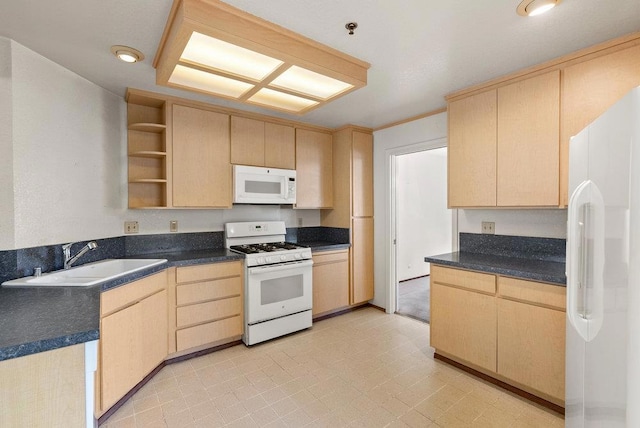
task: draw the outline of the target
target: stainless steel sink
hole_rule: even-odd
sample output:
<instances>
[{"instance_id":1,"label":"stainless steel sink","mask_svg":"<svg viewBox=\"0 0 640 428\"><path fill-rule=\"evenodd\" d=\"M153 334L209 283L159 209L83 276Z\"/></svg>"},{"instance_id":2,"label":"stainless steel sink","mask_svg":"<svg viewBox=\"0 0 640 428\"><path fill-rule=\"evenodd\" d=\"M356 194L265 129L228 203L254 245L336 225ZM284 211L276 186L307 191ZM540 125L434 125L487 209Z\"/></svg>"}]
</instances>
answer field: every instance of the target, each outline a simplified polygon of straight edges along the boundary
<instances>
[{"instance_id":1,"label":"stainless steel sink","mask_svg":"<svg viewBox=\"0 0 640 428\"><path fill-rule=\"evenodd\" d=\"M46 273L39 276L31 276L8 281L1 284L5 287L40 287L63 286L79 287L96 285L145 269L166 263L167 259L109 259L80 266L73 268Z\"/></svg>"}]
</instances>

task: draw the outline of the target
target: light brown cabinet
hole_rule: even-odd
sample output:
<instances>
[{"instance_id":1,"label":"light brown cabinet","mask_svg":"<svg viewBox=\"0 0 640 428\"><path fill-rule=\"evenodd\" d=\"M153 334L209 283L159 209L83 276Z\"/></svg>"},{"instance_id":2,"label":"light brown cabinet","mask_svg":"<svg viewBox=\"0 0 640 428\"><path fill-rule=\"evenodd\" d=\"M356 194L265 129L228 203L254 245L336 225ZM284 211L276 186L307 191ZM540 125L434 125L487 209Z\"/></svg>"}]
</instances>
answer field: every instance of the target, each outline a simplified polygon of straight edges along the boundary
<instances>
[{"instance_id":1,"label":"light brown cabinet","mask_svg":"<svg viewBox=\"0 0 640 428\"><path fill-rule=\"evenodd\" d=\"M470 271L431 265L431 345L438 353L558 405L564 406L565 352L565 317L566 291L564 287Z\"/></svg>"},{"instance_id":2,"label":"light brown cabinet","mask_svg":"<svg viewBox=\"0 0 640 428\"><path fill-rule=\"evenodd\" d=\"M205 208L230 208L232 204L232 183L230 157L229 126L229 119L228 115L181 105L173 105L173 206L188 208L192 207Z\"/></svg>"},{"instance_id":3,"label":"light brown cabinet","mask_svg":"<svg viewBox=\"0 0 640 428\"><path fill-rule=\"evenodd\" d=\"M333 177L332 154L332 134L304 129L296 129L296 208L329 208L333 206Z\"/></svg>"},{"instance_id":4,"label":"light brown cabinet","mask_svg":"<svg viewBox=\"0 0 640 428\"><path fill-rule=\"evenodd\" d=\"M638 35L631 35L597 45L533 67L448 95L449 145L449 207L566 207L568 203L569 140L632 89L640 85L640 48Z\"/></svg>"},{"instance_id":5,"label":"light brown cabinet","mask_svg":"<svg viewBox=\"0 0 640 428\"><path fill-rule=\"evenodd\" d=\"M566 331L565 300L565 288L533 282L500 277L499 282L500 297L498 301L498 364L497 373L505 377L542 393L558 402L564 401L565 393L565 335Z\"/></svg>"},{"instance_id":6,"label":"light brown cabinet","mask_svg":"<svg viewBox=\"0 0 640 428\"><path fill-rule=\"evenodd\" d=\"M313 254L313 303L312 314L315 316L349 306L349 254L348 250L339 250L337 251L328 251Z\"/></svg>"},{"instance_id":7,"label":"light brown cabinet","mask_svg":"<svg viewBox=\"0 0 640 428\"><path fill-rule=\"evenodd\" d=\"M632 46L568 66L563 70L562 83L561 124L561 149L560 154L561 164L560 186L561 206L568 206L568 163L570 138L578 133L634 88L640 86L640 45Z\"/></svg>"},{"instance_id":8,"label":"light brown cabinet","mask_svg":"<svg viewBox=\"0 0 640 428\"><path fill-rule=\"evenodd\" d=\"M448 108L449 131L448 148L448 207L491 207L496 205L496 181L497 165L496 161L497 145L497 95L495 89L455 101L450 102Z\"/></svg>"},{"instance_id":9,"label":"light brown cabinet","mask_svg":"<svg viewBox=\"0 0 640 428\"><path fill-rule=\"evenodd\" d=\"M96 403L98 413L106 411L119 400L163 361L167 355L167 306L166 273L165 271L102 293L101 298L101 315L100 326L98 392L99 398Z\"/></svg>"},{"instance_id":10,"label":"light brown cabinet","mask_svg":"<svg viewBox=\"0 0 640 428\"><path fill-rule=\"evenodd\" d=\"M175 325L171 326L175 333L175 339L170 341L175 347L171 352L184 352L204 346L208 347L238 339L243 334L243 274L242 261L229 262L181 267L176 267L174 280L175 292Z\"/></svg>"},{"instance_id":11,"label":"light brown cabinet","mask_svg":"<svg viewBox=\"0 0 640 428\"><path fill-rule=\"evenodd\" d=\"M449 207L485 207L558 206L559 172L559 125L560 71L551 72L452 102L449 106Z\"/></svg>"},{"instance_id":12,"label":"light brown cabinet","mask_svg":"<svg viewBox=\"0 0 640 428\"><path fill-rule=\"evenodd\" d=\"M559 206L559 143L560 71L556 70L545 74L498 88L497 93L498 114L497 121L497 207L534 206Z\"/></svg>"},{"instance_id":13,"label":"light brown cabinet","mask_svg":"<svg viewBox=\"0 0 640 428\"><path fill-rule=\"evenodd\" d=\"M243 117L231 116L231 163L236 164L269 167L285 169L295 169L295 131L293 127Z\"/></svg>"},{"instance_id":14,"label":"light brown cabinet","mask_svg":"<svg viewBox=\"0 0 640 428\"><path fill-rule=\"evenodd\" d=\"M133 93L127 93L128 167L128 208L165 207L171 204L168 198L169 187L168 178L170 172L170 144L167 140L167 125L166 104L164 100Z\"/></svg>"},{"instance_id":15,"label":"light brown cabinet","mask_svg":"<svg viewBox=\"0 0 640 428\"><path fill-rule=\"evenodd\" d=\"M0 377L2 384L0 388L0 427L81 427L86 425L85 378L85 344L74 345L6 360L0 362Z\"/></svg>"},{"instance_id":16,"label":"light brown cabinet","mask_svg":"<svg viewBox=\"0 0 640 428\"><path fill-rule=\"evenodd\" d=\"M350 278L349 301L351 305L363 303L374 298L373 270L374 244L373 229L374 225L373 210L373 136L370 132L349 126L337 131L333 136L334 203L333 209L321 211L321 224L325 226L350 229Z\"/></svg>"},{"instance_id":17,"label":"light brown cabinet","mask_svg":"<svg viewBox=\"0 0 640 428\"><path fill-rule=\"evenodd\" d=\"M454 270L431 265L431 292L430 308L431 314L430 345L448 356L458 357L474 366L495 372L497 365L496 353L497 347L495 284L495 279L493 275Z\"/></svg>"}]
</instances>

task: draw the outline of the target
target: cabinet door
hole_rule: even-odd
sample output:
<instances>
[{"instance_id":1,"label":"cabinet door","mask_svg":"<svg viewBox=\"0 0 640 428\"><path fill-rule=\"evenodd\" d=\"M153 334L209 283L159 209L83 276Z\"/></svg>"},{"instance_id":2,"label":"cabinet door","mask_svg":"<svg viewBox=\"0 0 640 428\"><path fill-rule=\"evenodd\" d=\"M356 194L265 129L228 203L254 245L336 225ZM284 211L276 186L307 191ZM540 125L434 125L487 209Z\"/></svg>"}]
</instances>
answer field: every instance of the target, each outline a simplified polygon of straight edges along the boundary
<instances>
[{"instance_id":1,"label":"cabinet door","mask_svg":"<svg viewBox=\"0 0 640 428\"><path fill-rule=\"evenodd\" d=\"M332 151L332 138L330 134L307 130L296 129L296 145L297 197L296 208L331 208L333 204Z\"/></svg>"},{"instance_id":2,"label":"cabinet door","mask_svg":"<svg viewBox=\"0 0 640 428\"><path fill-rule=\"evenodd\" d=\"M349 276L348 251L344 251L339 253L323 254L314 255L313 259L314 263L313 270L313 308L312 313L315 315L345 307L349 305Z\"/></svg>"},{"instance_id":3,"label":"cabinet door","mask_svg":"<svg viewBox=\"0 0 640 428\"><path fill-rule=\"evenodd\" d=\"M352 215L355 217L362 217L373 216L373 135L355 131L353 132L352 173L352 198L353 208Z\"/></svg>"},{"instance_id":4,"label":"cabinet door","mask_svg":"<svg viewBox=\"0 0 640 428\"><path fill-rule=\"evenodd\" d=\"M560 204L565 207L568 203L569 139L578 133L632 89L640 85L640 46L635 46L567 67L563 70L562 85L561 124L561 169Z\"/></svg>"},{"instance_id":5,"label":"cabinet door","mask_svg":"<svg viewBox=\"0 0 640 428\"><path fill-rule=\"evenodd\" d=\"M496 351L497 347L496 316L496 297L448 286L435 282L436 278L432 276L430 309L431 313L430 336L430 345L438 350L490 371L496 372Z\"/></svg>"},{"instance_id":6,"label":"cabinet door","mask_svg":"<svg viewBox=\"0 0 640 428\"><path fill-rule=\"evenodd\" d=\"M497 99L495 90L485 92L449 103L448 110L449 129L448 152L449 161L448 176L448 207L487 207L496 205L496 153L497 131Z\"/></svg>"},{"instance_id":7,"label":"cabinet door","mask_svg":"<svg viewBox=\"0 0 640 428\"><path fill-rule=\"evenodd\" d=\"M265 122L257 120L232 116L231 119L231 163L235 164L259 166L265 166Z\"/></svg>"},{"instance_id":8,"label":"cabinet door","mask_svg":"<svg viewBox=\"0 0 640 428\"><path fill-rule=\"evenodd\" d=\"M497 171L497 205L506 207L521 206L559 206L559 120L560 98L560 70L552 72L505 86L498 89L498 118Z\"/></svg>"},{"instance_id":9,"label":"cabinet door","mask_svg":"<svg viewBox=\"0 0 640 428\"><path fill-rule=\"evenodd\" d=\"M560 401L564 401L565 393L565 313L561 311L503 299L498 299L498 373L503 376L548 395Z\"/></svg>"},{"instance_id":10,"label":"cabinet door","mask_svg":"<svg viewBox=\"0 0 640 428\"><path fill-rule=\"evenodd\" d=\"M167 292L163 290L133 305L105 317L101 320L100 333L100 362L102 387L101 391L102 409L107 410L128 392L159 364L167 355Z\"/></svg>"},{"instance_id":11,"label":"cabinet door","mask_svg":"<svg viewBox=\"0 0 640 428\"><path fill-rule=\"evenodd\" d=\"M212 207L230 208L232 204L232 183L230 157L229 126L229 116L209 111L174 104L173 109L173 207Z\"/></svg>"},{"instance_id":12,"label":"cabinet door","mask_svg":"<svg viewBox=\"0 0 640 428\"><path fill-rule=\"evenodd\" d=\"M269 123L265 123L265 138L264 143L265 157L265 166L269 167L285 169L296 169L295 158L295 129L290 126Z\"/></svg>"},{"instance_id":13,"label":"cabinet door","mask_svg":"<svg viewBox=\"0 0 640 428\"><path fill-rule=\"evenodd\" d=\"M373 269L374 263L373 237L374 219L369 216L364 218L353 218L352 223L352 244L351 249L352 265L351 288L351 304L358 304L373 299L374 295Z\"/></svg>"}]
</instances>

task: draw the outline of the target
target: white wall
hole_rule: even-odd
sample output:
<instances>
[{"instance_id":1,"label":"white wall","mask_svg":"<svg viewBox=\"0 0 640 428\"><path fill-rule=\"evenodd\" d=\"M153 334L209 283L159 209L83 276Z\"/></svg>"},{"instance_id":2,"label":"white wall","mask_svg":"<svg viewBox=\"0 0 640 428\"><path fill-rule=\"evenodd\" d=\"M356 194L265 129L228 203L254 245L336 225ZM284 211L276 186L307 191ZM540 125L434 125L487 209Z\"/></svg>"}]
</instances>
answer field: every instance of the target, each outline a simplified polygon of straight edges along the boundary
<instances>
[{"instance_id":1,"label":"white wall","mask_svg":"<svg viewBox=\"0 0 640 428\"><path fill-rule=\"evenodd\" d=\"M387 308L387 295L390 285L388 281L390 268L390 234L388 212L388 207L390 203L390 186L391 168L389 160L391 152L420 143L439 140L446 138L447 122L446 112L393 127L374 132L374 272L375 296L372 303L383 308Z\"/></svg>"},{"instance_id":2,"label":"white wall","mask_svg":"<svg viewBox=\"0 0 640 428\"><path fill-rule=\"evenodd\" d=\"M0 173L5 175L3 183L12 182L15 192L12 201L5 186L0 191L2 233L0 239L0 250L55 244L70 241L94 239L122 235L124 220L139 220L140 234L169 233L169 220L179 220L179 232L220 231L226 221L261 220L284 220L288 227L296 227L298 218L303 218L303 226L320 226L320 210L296 210L271 206L242 206L227 210L127 210L126 147L126 104L122 96L111 93L17 43L0 38L0 95L4 95L9 87L13 97L2 96L0 103L0 124L13 115L12 125L0 130L0 154L3 158ZM6 83L6 64L10 67L11 81ZM13 143L7 143L7 132L13 135ZM4 115L8 98L10 114ZM9 57L6 52L7 43L11 48ZM6 219L15 219L15 225L8 223Z\"/></svg>"},{"instance_id":3,"label":"white wall","mask_svg":"<svg viewBox=\"0 0 640 428\"><path fill-rule=\"evenodd\" d=\"M529 236L566 239L567 209L538 209L520 210L498 209L475 209L473 210L458 210L458 232L481 233L481 221L488 221L495 222L495 233L502 235Z\"/></svg>"},{"instance_id":4,"label":"white wall","mask_svg":"<svg viewBox=\"0 0 640 428\"><path fill-rule=\"evenodd\" d=\"M430 264L424 262L424 257L428 255L447 253L452 251L452 211L447 208L447 148L440 148L431 150L396 156L396 173L397 233L397 277L399 281L406 280L430 274Z\"/></svg>"},{"instance_id":5,"label":"white wall","mask_svg":"<svg viewBox=\"0 0 640 428\"><path fill-rule=\"evenodd\" d=\"M13 162L12 125L12 93L11 70L11 42L7 39L0 37L0 157L3 161L0 167L0 248L12 248L15 242L14 229Z\"/></svg>"}]
</instances>

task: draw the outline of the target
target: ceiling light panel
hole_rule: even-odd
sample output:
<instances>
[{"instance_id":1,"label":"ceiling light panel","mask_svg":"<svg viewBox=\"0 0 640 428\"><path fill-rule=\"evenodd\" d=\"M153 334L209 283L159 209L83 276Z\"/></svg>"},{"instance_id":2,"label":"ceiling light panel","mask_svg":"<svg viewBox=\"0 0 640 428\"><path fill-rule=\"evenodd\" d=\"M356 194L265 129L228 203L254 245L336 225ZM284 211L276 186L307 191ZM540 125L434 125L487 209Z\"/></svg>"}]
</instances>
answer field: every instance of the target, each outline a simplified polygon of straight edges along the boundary
<instances>
[{"instance_id":1,"label":"ceiling light panel","mask_svg":"<svg viewBox=\"0 0 640 428\"><path fill-rule=\"evenodd\" d=\"M204 92L246 103L298 114L304 114L350 92L366 86L367 74L370 64L241 10L219 0L174 0L154 62L157 84Z\"/></svg>"},{"instance_id":2,"label":"ceiling light panel","mask_svg":"<svg viewBox=\"0 0 640 428\"><path fill-rule=\"evenodd\" d=\"M193 32L182 54L180 59L186 61L191 62L222 71L258 81L262 80L280 66L284 62L259 53L237 46L197 32Z\"/></svg>"},{"instance_id":3,"label":"ceiling light panel","mask_svg":"<svg viewBox=\"0 0 640 428\"><path fill-rule=\"evenodd\" d=\"M298 112L313 107L319 102L266 88L263 88L247 100L250 101L249 102L292 112Z\"/></svg>"},{"instance_id":4,"label":"ceiling light panel","mask_svg":"<svg viewBox=\"0 0 640 428\"><path fill-rule=\"evenodd\" d=\"M328 99L349 89L353 88L353 85L332 78L297 66L292 66L271 82L270 86L290 90L319 98L323 100Z\"/></svg>"},{"instance_id":5,"label":"ceiling light panel","mask_svg":"<svg viewBox=\"0 0 640 428\"><path fill-rule=\"evenodd\" d=\"M177 65L169 79L169 83L192 88L210 93L227 97L238 98L254 87L254 85L195 69L181 65Z\"/></svg>"}]
</instances>

